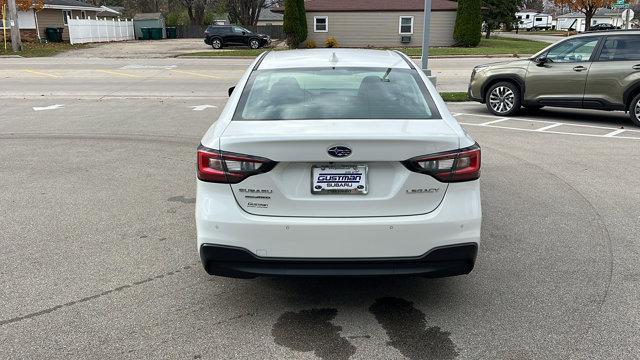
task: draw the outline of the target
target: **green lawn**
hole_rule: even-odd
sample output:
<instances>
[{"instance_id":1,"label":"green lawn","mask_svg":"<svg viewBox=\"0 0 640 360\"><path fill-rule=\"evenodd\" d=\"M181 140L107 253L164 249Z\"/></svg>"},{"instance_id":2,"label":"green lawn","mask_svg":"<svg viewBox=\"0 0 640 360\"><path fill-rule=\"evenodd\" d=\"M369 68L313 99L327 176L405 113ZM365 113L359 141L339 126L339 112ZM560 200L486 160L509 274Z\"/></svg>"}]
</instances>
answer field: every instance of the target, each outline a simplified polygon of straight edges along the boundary
<instances>
[{"instance_id":1,"label":"green lawn","mask_svg":"<svg viewBox=\"0 0 640 360\"><path fill-rule=\"evenodd\" d=\"M440 92L441 97L442 97L445 102L460 102L469 101L468 95L467 92Z\"/></svg>"},{"instance_id":2,"label":"green lawn","mask_svg":"<svg viewBox=\"0 0 640 360\"><path fill-rule=\"evenodd\" d=\"M482 39L480 45L474 48L452 47L435 47L430 49L430 55L438 56L447 55L475 55L479 56L490 55L526 55L535 53L549 45L549 44L542 42L528 40L501 38L494 37L489 39ZM237 49L203 51L183 54L180 56L198 56L207 57L230 56L239 56L254 57L266 50L264 49L250 49L237 48ZM410 56L421 56L421 48L396 48Z\"/></svg>"},{"instance_id":3,"label":"green lawn","mask_svg":"<svg viewBox=\"0 0 640 360\"><path fill-rule=\"evenodd\" d=\"M503 38L494 37L489 39L482 38L479 46L474 48L454 47L435 47L430 49L429 54L434 56L451 55L499 55L503 54L512 55L522 55L533 54L549 45L548 43L528 40ZM421 48L399 48L399 50L410 56L421 56Z\"/></svg>"},{"instance_id":4,"label":"green lawn","mask_svg":"<svg viewBox=\"0 0 640 360\"><path fill-rule=\"evenodd\" d=\"M23 42L23 50L19 52L15 53L11 50L11 44L8 40L7 45L7 50L4 49L4 44L0 42L0 55L19 55L25 57L45 57L54 55L63 52L84 47L85 45L72 45L68 43L31 43Z\"/></svg>"}]
</instances>

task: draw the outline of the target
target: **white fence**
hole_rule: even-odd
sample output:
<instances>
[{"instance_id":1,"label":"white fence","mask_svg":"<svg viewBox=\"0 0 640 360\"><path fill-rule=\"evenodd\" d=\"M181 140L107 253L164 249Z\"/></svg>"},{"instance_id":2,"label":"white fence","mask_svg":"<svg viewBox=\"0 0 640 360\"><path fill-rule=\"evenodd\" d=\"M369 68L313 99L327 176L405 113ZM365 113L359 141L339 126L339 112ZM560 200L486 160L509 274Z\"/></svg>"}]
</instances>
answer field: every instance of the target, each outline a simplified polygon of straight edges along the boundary
<instances>
[{"instance_id":1,"label":"white fence","mask_svg":"<svg viewBox=\"0 0 640 360\"><path fill-rule=\"evenodd\" d=\"M85 19L74 19L68 18L68 29L71 44L99 42L122 41L135 39L133 21L116 19L93 19L89 18Z\"/></svg>"}]
</instances>

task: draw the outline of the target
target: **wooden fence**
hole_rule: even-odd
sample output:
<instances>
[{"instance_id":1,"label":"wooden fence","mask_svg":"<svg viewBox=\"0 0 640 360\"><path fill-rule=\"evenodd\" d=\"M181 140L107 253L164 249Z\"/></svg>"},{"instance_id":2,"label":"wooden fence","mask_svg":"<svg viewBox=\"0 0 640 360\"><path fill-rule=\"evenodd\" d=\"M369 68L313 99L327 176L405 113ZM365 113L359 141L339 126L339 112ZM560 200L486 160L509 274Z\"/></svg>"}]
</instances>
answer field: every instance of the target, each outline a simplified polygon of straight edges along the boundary
<instances>
[{"instance_id":1,"label":"wooden fence","mask_svg":"<svg viewBox=\"0 0 640 360\"><path fill-rule=\"evenodd\" d=\"M68 29L71 44L99 42L121 41L130 40L134 40L134 35L133 22L129 20L111 19L94 19L88 18L84 19L80 19L76 17L76 19L68 18Z\"/></svg>"}]
</instances>

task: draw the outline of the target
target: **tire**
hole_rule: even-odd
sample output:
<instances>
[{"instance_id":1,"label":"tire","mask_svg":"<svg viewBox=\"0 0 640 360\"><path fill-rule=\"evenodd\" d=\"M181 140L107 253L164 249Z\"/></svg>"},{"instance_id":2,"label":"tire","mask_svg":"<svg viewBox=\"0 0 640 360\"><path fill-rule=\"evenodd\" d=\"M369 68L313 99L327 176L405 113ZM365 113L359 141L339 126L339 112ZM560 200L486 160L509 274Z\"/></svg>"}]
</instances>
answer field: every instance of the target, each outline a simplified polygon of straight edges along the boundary
<instances>
[{"instance_id":1,"label":"tire","mask_svg":"<svg viewBox=\"0 0 640 360\"><path fill-rule=\"evenodd\" d=\"M640 127L640 94L639 94L634 97L634 98L631 103L629 109L630 116L632 121L635 125Z\"/></svg>"},{"instance_id":2,"label":"tire","mask_svg":"<svg viewBox=\"0 0 640 360\"><path fill-rule=\"evenodd\" d=\"M500 116L510 116L516 113L520 109L521 105L520 89L517 86L510 82L498 82L489 88L485 95L485 102L488 110L495 115Z\"/></svg>"},{"instance_id":3,"label":"tire","mask_svg":"<svg viewBox=\"0 0 640 360\"><path fill-rule=\"evenodd\" d=\"M260 41L257 39L250 39L249 42L249 47L252 49L258 49L260 46Z\"/></svg>"},{"instance_id":4,"label":"tire","mask_svg":"<svg viewBox=\"0 0 640 360\"><path fill-rule=\"evenodd\" d=\"M222 40L219 38L212 38L211 41L211 46L215 49L221 49L223 45Z\"/></svg>"}]
</instances>

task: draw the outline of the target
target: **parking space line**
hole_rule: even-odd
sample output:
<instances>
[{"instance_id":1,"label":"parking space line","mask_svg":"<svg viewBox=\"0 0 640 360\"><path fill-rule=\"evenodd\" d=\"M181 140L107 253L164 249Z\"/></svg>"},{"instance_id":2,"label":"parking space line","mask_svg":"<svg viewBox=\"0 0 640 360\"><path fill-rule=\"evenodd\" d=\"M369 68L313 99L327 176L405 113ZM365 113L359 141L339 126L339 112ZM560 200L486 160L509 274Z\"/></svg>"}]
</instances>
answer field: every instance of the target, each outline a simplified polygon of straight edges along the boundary
<instances>
[{"instance_id":1,"label":"parking space line","mask_svg":"<svg viewBox=\"0 0 640 360\"><path fill-rule=\"evenodd\" d=\"M140 78L141 76L125 73L115 71L98 69L96 71L108 74L122 76L127 77Z\"/></svg>"},{"instance_id":2,"label":"parking space line","mask_svg":"<svg viewBox=\"0 0 640 360\"><path fill-rule=\"evenodd\" d=\"M554 128L565 124L561 123L556 123L554 124L553 124L536 129L536 131L540 132L545 131L549 129Z\"/></svg>"},{"instance_id":3,"label":"parking space line","mask_svg":"<svg viewBox=\"0 0 640 360\"><path fill-rule=\"evenodd\" d=\"M501 118L499 119L490 121L483 123L477 125L481 126L484 126L501 122L506 121L511 119L509 118Z\"/></svg>"},{"instance_id":4,"label":"parking space line","mask_svg":"<svg viewBox=\"0 0 640 360\"><path fill-rule=\"evenodd\" d=\"M179 73L184 74L201 77L217 79L221 79L221 77L203 74L186 71L182 70L170 69L170 71Z\"/></svg>"},{"instance_id":5,"label":"parking space line","mask_svg":"<svg viewBox=\"0 0 640 360\"><path fill-rule=\"evenodd\" d=\"M617 135L626 131L626 129L618 129L616 130L611 132L602 136L606 137L612 137Z\"/></svg>"},{"instance_id":6,"label":"parking space line","mask_svg":"<svg viewBox=\"0 0 640 360\"><path fill-rule=\"evenodd\" d=\"M460 122L461 125L476 126L480 127L493 128L512 130L518 131L533 132L540 133L537 129L527 129L511 127L496 125L487 125L468 123ZM578 136L595 137L604 138L605 135L592 134L584 133L564 132L560 131L544 131L543 134L552 134L567 135ZM609 136L609 138L621 139L640 140L640 137L613 136ZM565 124L568 125L574 125L572 124Z\"/></svg>"},{"instance_id":7,"label":"parking space line","mask_svg":"<svg viewBox=\"0 0 640 360\"><path fill-rule=\"evenodd\" d=\"M36 75L49 77L56 78L61 78L61 76L50 74L33 70L29 69L23 69L22 71L32 74Z\"/></svg>"}]
</instances>

